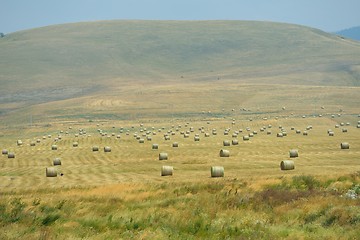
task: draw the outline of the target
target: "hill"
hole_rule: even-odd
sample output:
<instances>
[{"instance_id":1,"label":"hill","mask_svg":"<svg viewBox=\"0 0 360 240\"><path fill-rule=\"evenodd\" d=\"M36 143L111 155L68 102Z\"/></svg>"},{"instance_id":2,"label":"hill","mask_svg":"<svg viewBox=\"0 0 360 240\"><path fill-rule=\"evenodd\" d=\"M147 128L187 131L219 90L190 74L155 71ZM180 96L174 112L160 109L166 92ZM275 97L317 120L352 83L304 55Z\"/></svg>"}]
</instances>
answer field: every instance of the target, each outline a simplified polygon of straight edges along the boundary
<instances>
[{"instance_id":1,"label":"hill","mask_svg":"<svg viewBox=\"0 0 360 240\"><path fill-rule=\"evenodd\" d=\"M16 120L29 121L30 116L34 116L34 121L52 116L63 118L67 116L73 118L83 117L90 118L117 113L113 118L137 118L140 114L168 116L170 111L174 116L176 111L190 114L211 108L218 109L238 106L245 103L251 107L268 106L272 105L281 106L284 98L279 96L276 101L268 98L280 95L289 90L291 85L295 95L290 95L287 101L292 101L296 104L319 102L313 96L305 97L308 92L314 92L308 88L298 88L293 85L314 86L342 86L355 87L360 85L360 43L329 34L316 29L296 25L266 22L236 21L99 21L51 26L8 34L0 40L1 57L0 62L1 69L0 76L0 107L2 116L8 119L11 124ZM334 101L327 97L316 98L324 101ZM274 88L267 86L274 84L286 86ZM263 94L253 94L260 89ZM241 84L254 86L244 88ZM304 91L300 98L298 91ZM239 94L245 98L238 99Z\"/></svg>"},{"instance_id":2,"label":"hill","mask_svg":"<svg viewBox=\"0 0 360 240\"><path fill-rule=\"evenodd\" d=\"M355 40L360 41L360 26L356 26L358 27L354 27L346 29L336 32L336 34L341 36Z\"/></svg>"}]
</instances>

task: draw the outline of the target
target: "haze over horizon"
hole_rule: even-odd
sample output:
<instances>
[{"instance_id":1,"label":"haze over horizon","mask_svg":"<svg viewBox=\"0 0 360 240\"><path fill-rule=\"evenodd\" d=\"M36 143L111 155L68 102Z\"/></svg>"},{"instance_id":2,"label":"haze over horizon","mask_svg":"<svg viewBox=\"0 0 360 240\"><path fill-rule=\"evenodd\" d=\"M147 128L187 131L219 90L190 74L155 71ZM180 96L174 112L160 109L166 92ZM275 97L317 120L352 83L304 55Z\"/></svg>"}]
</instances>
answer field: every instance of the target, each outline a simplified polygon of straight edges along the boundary
<instances>
[{"instance_id":1,"label":"haze over horizon","mask_svg":"<svg viewBox=\"0 0 360 240\"><path fill-rule=\"evenodd\" d=\"M329 32L333 32L360 25L360 14L357 13L360 8L360 1L356 0L348 0L344 1L330 0L326 1L326 5L323 0L308 0L295 2L286 0L269 1L263 0L248 1L238 0L191 0L174 1L160 0L149 1L143 0L122 0L118 1L114 0L76 0L53 1L41 0L27 1L17 0L7 1L1 0L2 12L0 15L0 32L8 33L51 25L75 22L121 19L158 20L251 20L268 21L289 23L302 25L320 29Z\"/></svg>"}]
</instances>

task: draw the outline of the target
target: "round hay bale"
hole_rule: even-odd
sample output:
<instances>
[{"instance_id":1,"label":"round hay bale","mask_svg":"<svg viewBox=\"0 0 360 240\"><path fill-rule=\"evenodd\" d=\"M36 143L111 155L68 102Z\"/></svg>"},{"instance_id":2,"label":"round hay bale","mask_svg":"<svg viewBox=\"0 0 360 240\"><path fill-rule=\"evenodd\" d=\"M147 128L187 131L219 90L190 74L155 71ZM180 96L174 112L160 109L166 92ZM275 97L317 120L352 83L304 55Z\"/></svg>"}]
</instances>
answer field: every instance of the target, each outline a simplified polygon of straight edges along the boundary
<instances>
[{"instance_id":1,"label":"round hay bale","mask_svg":"<svg viewBox=\"0 0 360 240\"><path fill-rule=\"evenodd\" d=\"M139 139L138 143L139 142L140 143L144 143L146 141L143 139Z\"/></svg>"},{"instance_id":2,"label":"round hay bale","mask_svg":"<svg viewBox=\"0 0 360 240\"><path fill-rule=\"evenodd\" d=\"M296 130L296 134L301 134L301 131L300 130Z\"/></svg>"},{"instance_id":3,"label":"round hay bale","mask_svg":"<svg viewBox=\"0 0 360 240\"><path fill-rule=\"evenodd\" d=\"M277 137L283 137L283 133L277 133Z\"/></svg>"},{"instance_id":4,"label":"round hay bale","mask_svg":"<svg viewBox=\"0 0 360 240\"><path fill-rule=\"evenodd\" d=\"M358 123L357 128L360 128L360 124L359 125Z\"/></svg>"},{"instance_id":5,"label":"round hay bale","mask_svg":"<svg viewBox=\"0 0 360 240\"><path fill-rule=\"evenodd\" d=\"M212 166L211 169L211 177L224 177L224 167L222 166Z\"/></svg>"},{"instance_id":6,"label":"round hay bale","mask_svg":"<svg viewBox=\"0 0 360 240\"><path fill-rule=\"evenodd\" d=\"M343 149L349 149L350 148L349 143L345 142L343 142L340 144L342 150Z\"/></svg>"},{"instance_id":7,"label":"round hay bale","mask_svg":"<svg viewBox=\"0 0 360 240\"><path fill-rule=\"evenodd\" d=\"M104 152L111 152L111 147L107 146L104 147Z\"/></svg>"},{"instance_id":8,"label":"round hay bale","mask_svg":"<svg viewBox=\"0 0 360 240\"><path fill-rule=\"evenodd\" d=\"M53 164L54 166L61 165L61 159L60 158L56 158L53 160Z\"/></svg>"},{"instance_id":9,"label":"round hay bale","mask_svg":"<svg viewBox=\"0 0 360 240\"><path fill-rule=\"evenodd\" d=\"M36 142L39 143L42 141L39 139L37 139Z\"/></svg>"},{"instance_id":10,"label":"round hay bale","mask_svg":"<svg viewBox=\"0 0 360 240\"><path fill-rule=\"evenodd\" d=\"M93 146L92 149L92 151L99 151L99 147L97 146Z\"/></svg>"},{"instance_id":11,"label":"round hay bale","mask_svg":"<svg viewBox=\"0 0 360 240\"><path fill-rule=\"evenodd\" d=\"M15 154L13 152L9 152L8 154L8 158L15 158Z\"/></svg>"},{"instance_id":12,"label":"round hay bale","mask_svg":"<svg viewBox=\"0 0 360 240\"><path fill-rule=\"evenodd\" d=\"M281 170L293 170L295 169L294 162L295 161L287 160L283 160L285 161L281 161L280 166Z\"/></svg>"},{"instance_id":13,"label":"round hay bale","mask_svg":"<svg viewBox=\"0 0 360 240\"><path fill-rule=\"evenodd\" d=\"M53 150L57 150L58 149L57 145L52 145L51 148Z\"/></svg>"},{"instance_id":14,"label":"round hay bale","mask_svg":"<svg viewBox=\"0 0 360 240\"><path fill-rule=\"evenodd\" d=\"M7 149L3 149L2 152L3 155L7 155L8 154L8 150Z\"/></svg>"},{"instance_id":15,"label":"round hay bale","mask_svg":"<svg viewBox=\"0 0 360 240\"><path fill-rule=\"evenodd\" d=\"M205 133L204 137L205 136L206 137L210 137L210 134L209 133ZM359 126L360 126L360 125L359 124Z\"/></svg>"},{"instance_id":16,"label":"round hay bale","mask_svg":"<svg viewBox=\"0 0 360 240\"><path fill-rule=\"evenodd\" d=\"M46 177L57 177L57 171L55 167L50 167L46 168Z\"/></svg>"},{"instance_id":17,"label":"round hay bale","mask_svg":"<svg viewBox=\"0 0 360 240\"><path fill-rule=\"evenodd\" d=\"M340 126L341 125L337 124L336 123L335 128L340 128Z\"/></svg>"},{"instance_id":18,"label":"round hay bale","mask_svg":"<svg viewBox=\"0 0 360 240\"><path fill-rule=\"evenodd\" d=\"M159 145L158 147L158 144L152 144L152 149L155 149L153 150L158 149Z\"/></svg>"},{"instance_id":19,"label":"round hay bale","mask_svg":"<svg viewBox=\"0 0 360 240\"><path fill-rule=\"evenodd\" d=\"M17 145L19 146L23 145L23 144L22 140L17 140Z\"/></svg>"},{"instance_id":20,"label":"round hay bale","mask_svg":"<svg viewBox=\"0 0 360 240\"><path fill-rule=\"evenodd\" d=\"M253 133L249 133L248 137L249 136L250 137L254 137L254 134Z\"/></svg>"},{"instance_id":21,"label":"round hay bale","mask_svg":"<svg viewBox=\"0 0 360 240\"><path fill-rule=\"evenodd\" d=\"M246 135L247 136L243 136L243 141L246 141L250 140L250 137Z\"/></svg>"},{"instance_id":22,"label":"round hay bale","mask_svg":"<svg viewBox=\"0 0 360 240\"><path fill-rule=\"evenodd\" d=\"M78 142L73 142L73 147L78 147Z\"/></svg>"},{"instance_id":23,"label":"round hay bale","mask_svg":"<svg viewBox=\"0 0 360 240\"><path fill-rule=\"evenodd\" d=\"M287 136L287 132L285 131L282 132L283 136L283 137Z\"/></svg>"},{"instance_id":24,"label":"round hay bale","mask_svg":"<svg viewBox=\"0 0 360 240\"><path fill-rule=\"evenodd\" d=\"M168 154L163 152L161 153L159 153L159 160L168 160Z\"/></svg>"},{"instance_id":25,"label":"round hay bale","mask_svg":"<svg viewBox=\"0 0 360 240\"><path fill-rule=\"evenodd\" d=\"M272 134L271 130L268 130L267 133L267 135L271 135Z\"/></svg>"},{"instance_id":26,"label":"round hay bale","mask_svg":"<svg viewBox=\"0 0 360 240\"><path fill-rule=\"evenodd\" d=\"M173 174L173 166L162 166L161 171L161 176L172 176Z\"/></svg>"},{"instance_id":27,"label":"round hay bale","mask_svg":"<svg viewBox=\"0 0 360 240\"><path fill-rule=\"evenodd\" d=\"M230 141L226 140L223 141L223 146L230 146Z\"/></svg>"},{"instance_id":28,"label":"round hay bale","mask_svg":"<svg viewBox=\"0 0 360 240\"><path fill-rule=\"evenodd\" d=\"M152 137L150 136L148 136L146 137L147 141L152 141Z\"/></svg>"},{"instance_id":29,"label":"round hay bale","mask_svg":"<svg viewBox=\"0 0 360 240\"><path fill-rule=\"evenodd\" d=\"M304 136L307 136L308 134L307 130L306 132L305 130L303 133Z\"/></svg>"},{"instance_id":30,"label":"round hay bale","mask_svg":"<svg viewBox=\"0 0 360 240\"><path fill-rule=\"evenodd\" d=\"M194 141L200 141L200 137L198 136L194 136Z\"/></svg>"},{"instance_id":31,"label":"round hay bale","mask_svg":"<svg viewBox=\"0 0 360 240\"><path fill-rule=\"evenodd\" d=\"M332 131L327 134L330 136L334 136L334 131L333 133Z\"/></svg>"},{"instance_id":32,"label":"round hay bale","mask_svg":"<svg viewBox=\"0 0 360 240\"><path fill-rule=\"evenodd\" d=\"M289 154L290 158L294 158L298 157L298 150L296 149L291 149L289 152Z\"/></svg>"},{"instance_id":33,"label":"round hay bale","mask_svg":"<svg viewBox=\"0 0 360 240\"><path fill-rule=\"evenodd\" d=\"M36 142L35 141L31 141L33 142L30 142L30 146L36 146Z\"/></svg>"},{"instance_id":34,"label":"round hay bale","mask_svg":"<svg viewBox=\"0 0 360 240\"><path fill-rule=\"evenodd\" d=\"M220 157L229 157L230 155L230 154L229 150L221 149L220 152Z\"/></svg>"},{"instance_id":35,"label":"round hay bale","mask_svg":"<svg viewBox=\"0 0 360 240\"><path fill-rule=\"evenodd\" d=\"M224 131L224 135L228 135L228 131Z\"/></svg>"},{"instance_id":36,"label":"round hay bale","mask_svg":"<svg viewBox=\"0 0 360 240\"><path fill-rule=\"evenodd\" d=\"M237 139L233 139L232 141L232 145L238 145L239 143Z\"/></svg>"},{"instance_id":37,"label":"round hay bale","mask_svg":"<svg viewBox=\"0 0 360 240\"><path fill-rule=\"evenodd\" d=\"M342 131L344 133L348 132L349 131L345 128L343 128Z\"/></svg>"},{"instance_id":38,"label":"round hay bale","mask_svg":"<svg viewBox=\"0 0 360 240\"><path fill-rule=\"evenodd\" d=\"M232 136L233 138L237 138L238 134L237 133L233 133Z\"/></svg>"},{"instance_id":39,"label":"round hay bale","mask_svg":"<svg viewBox=\"0 0 360 240\"><path fill-rule=\"evenodd\" d=\"M170 136L167 135L163 138L166 140L170 140Z\"/></svg>"},{"instance_id":40,"label":"round hay bale","mask_svg":"<svg viewBox=\"0 0 360 240\"><path fill-rule=\"evenodd\" d=\"M172 145L172 147L178 147L178 142L174 142Z\"/></svg>"}]
</instances>

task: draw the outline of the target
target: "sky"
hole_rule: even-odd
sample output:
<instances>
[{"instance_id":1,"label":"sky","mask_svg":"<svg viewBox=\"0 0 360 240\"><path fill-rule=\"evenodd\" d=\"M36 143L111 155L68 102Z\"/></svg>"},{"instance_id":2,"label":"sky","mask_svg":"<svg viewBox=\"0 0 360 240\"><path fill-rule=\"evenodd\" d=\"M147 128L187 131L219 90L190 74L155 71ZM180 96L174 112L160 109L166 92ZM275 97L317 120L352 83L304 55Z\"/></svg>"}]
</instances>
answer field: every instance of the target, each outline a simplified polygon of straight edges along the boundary
<instances>
[{"instance_id":1,"label":"sky","mask_svg":"<svg viewBox=\"0 0 360 240\"><path fill-rule=\"evenodd\" d=\"M255 20L292 23L317 28L328 32L332 32L360 25L360 0L0 0L0 32L7 33L50 25L66 23L102 20L125 19L160 20Z\"/></svg>"}]
</instances>

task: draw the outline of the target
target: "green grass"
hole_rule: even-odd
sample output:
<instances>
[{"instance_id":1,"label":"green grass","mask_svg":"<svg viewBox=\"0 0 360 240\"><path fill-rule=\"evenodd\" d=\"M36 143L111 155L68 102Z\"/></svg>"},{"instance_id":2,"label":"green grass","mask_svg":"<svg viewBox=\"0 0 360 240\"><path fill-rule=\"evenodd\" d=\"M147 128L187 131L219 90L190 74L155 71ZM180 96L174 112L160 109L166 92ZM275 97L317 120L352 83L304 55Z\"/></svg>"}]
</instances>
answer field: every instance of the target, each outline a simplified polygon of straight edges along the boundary
<instances>
[{"instance_id":1,"label":"green grass","mask_svg":"<svg viewBox=\"0 0 360 240\"><path fill-rule=\"evenodd\" d=\"M326 187L326 180L337 180L332 178L316 179L312 176L296 176L291 179L284 180L276 186L266 187L257 190L253 190L241 183L224 179L213 183L202 182L186 184L180 183L142 184L121 184L94 188L62 190L56 193L49 193L35 190L27 193L19 193L19 197L4 196L0 198L2 216L1 225L8 230L2 235L7 239L12 239L20 235L32 239L37 237L46 225L49 238L65 239L70 238L109 239L124 238L165 239L220 239L229 238L252 239L266 239L270 238L291 239L302 237L311 239L325 236L329 239L336 239L340 236L347 239L357 236L360 222L359 200L351 200L341 197L341 193L333 194ZM297 178L311 179L317 183L313 190L299 189ZM359 172L351 177L354 185L359 183ZM27 231L28 224L32 224L32 232ZM286 182L290 189L281 189ZM16 221L11 217L16 216Z\"/></svg>"}]
</instances>

